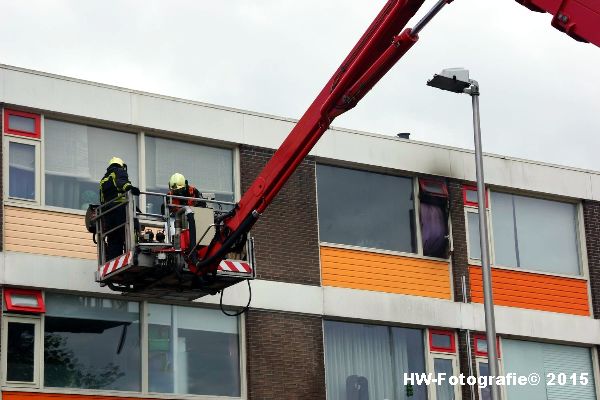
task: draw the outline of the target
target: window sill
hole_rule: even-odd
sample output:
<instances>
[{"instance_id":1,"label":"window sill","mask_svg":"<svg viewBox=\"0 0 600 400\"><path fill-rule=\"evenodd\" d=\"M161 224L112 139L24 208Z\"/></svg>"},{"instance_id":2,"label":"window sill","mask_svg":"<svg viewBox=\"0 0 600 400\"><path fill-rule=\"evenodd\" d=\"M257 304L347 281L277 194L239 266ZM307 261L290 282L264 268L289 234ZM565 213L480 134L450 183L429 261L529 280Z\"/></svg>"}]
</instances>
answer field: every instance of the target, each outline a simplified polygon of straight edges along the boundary
<instances>
[{"instance_id":1,"label":"window sill","mask_svg":"<svg viewBox=\"0 0 600 400\"><path fill-rule=\"evenodd\" d=\"M51 388L39 389L28 387L9 386L3 385L1 388L3 392L22 392L46 394L78 395L83 396L103 396L120 398L133 398L163 399L201 400L237 400L244 399L244 397L233 397L206 395L174 394L146 393L135 391L116 391L104 390L82 389L71 389Z\"/></svg>"},{"instance_id":2,"label":"window sill","mask_svg":"<svg viewBox=\"0 0 600 400\"><path fill-rule=\"evenodd\" d=\"M492 269L504 270L511 271L542 275L554 277L558 277L575 279L579 280L588 281L588 276L579 276L564 274L541 271L529 269L518 268L514 267L500 266L492 266ZM478 260L473 260L469 259L469 266L481 267L481 262Z\"/></svg>"},{"instance_id":3,"label":"window sill","mask_svg":"<svg viewBox=\"0 0 600 400\"><path fill-rule=\"evenodd\" d=\"M448 262L451 260L444 258L430 257L421 255L416 253L400 252L396 251L379 249L375 248L369 248L357 246L324 242L319 242L320 246L325 247L335 248L368 252L387 255L398 256L421 259L435 261Z\"/></svg>"},{"instance_id":4,"label":"window sill","mask_svg":"<svg viewBox=\"0 0 600 400\"><path fill-rule=\"evenodd\" d=\"M4 205L8 206L31 209L34 210L54 212L66 214L77 215L85 216L86 211L82 210L63 208L59 207L47 206L42 206L33 202L19 201L15 199L6 199Z\"/></svg>"}]
</instances>

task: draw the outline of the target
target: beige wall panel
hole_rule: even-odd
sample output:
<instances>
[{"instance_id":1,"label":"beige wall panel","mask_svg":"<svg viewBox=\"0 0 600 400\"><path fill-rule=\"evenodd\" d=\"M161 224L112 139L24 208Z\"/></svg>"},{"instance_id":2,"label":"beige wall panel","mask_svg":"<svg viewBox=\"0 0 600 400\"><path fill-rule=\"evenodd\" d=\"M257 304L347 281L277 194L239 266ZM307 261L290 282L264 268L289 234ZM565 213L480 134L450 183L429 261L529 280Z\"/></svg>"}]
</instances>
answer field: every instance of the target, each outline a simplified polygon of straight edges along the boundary
<instances>
[{"instance_id":1,"label":"beige wall panel","mask_svg":"<svg viewBox=\"0 0 600 400\"><path fill-rule=\"evenodd\" d=\"M5 224L4 229L5 235L5 249L9 251L87 259L96 259L96 247L93 243L91 235L85 229L83 216L8 206L5 210Z\"/></svg>"}]
</instances>

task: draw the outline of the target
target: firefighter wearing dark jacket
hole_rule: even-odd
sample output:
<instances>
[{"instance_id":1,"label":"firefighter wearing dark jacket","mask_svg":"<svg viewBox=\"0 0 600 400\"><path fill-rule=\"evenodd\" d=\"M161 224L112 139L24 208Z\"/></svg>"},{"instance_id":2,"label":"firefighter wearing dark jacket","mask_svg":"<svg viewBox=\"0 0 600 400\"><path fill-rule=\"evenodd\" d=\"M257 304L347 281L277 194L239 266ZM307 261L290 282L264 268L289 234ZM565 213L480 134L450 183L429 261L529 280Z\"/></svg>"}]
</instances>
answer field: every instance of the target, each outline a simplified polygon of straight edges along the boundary
<instances>
[{"instance_id":1,"label":"firefighter wearing dark jacket","mask_svg":"<svg viewBox=\"0 0 600 400\"><path fill-rule=\"evenodd\" d=\"M123 254L125 242L125 231L126 213L125 202L127 201L125 193L130 190L136 196L140 194L139 189L133 186L129 180L126 164L119 157L112 157L106 172L100 183L100 200L102 205L115 199L114 204L105 209L110 209L113 205L122 204L122 205L108 213L104 218L104 231L107 231L119 225L124 225L107 235L107 240L106 261L110 260Z\"/></svg>"},{"instance_id":2,"label":"firefighter wearing dark jacket","mask_svg":"<svg viewBox=\"0 0 600 400\"><path fill-rule=\"evenodd\" d=\"M193 186L188 184L188 182L181 173L174 173L169 180L169 191L166 195L171 195L184 197L188 197L191 199L183 199L171 198L170 201L171 205L170 210L174 214L180 207L179 206L206 207L206 202L197 199L201 199L202 197L198 189Z\"/></svg>"}]
</instances>

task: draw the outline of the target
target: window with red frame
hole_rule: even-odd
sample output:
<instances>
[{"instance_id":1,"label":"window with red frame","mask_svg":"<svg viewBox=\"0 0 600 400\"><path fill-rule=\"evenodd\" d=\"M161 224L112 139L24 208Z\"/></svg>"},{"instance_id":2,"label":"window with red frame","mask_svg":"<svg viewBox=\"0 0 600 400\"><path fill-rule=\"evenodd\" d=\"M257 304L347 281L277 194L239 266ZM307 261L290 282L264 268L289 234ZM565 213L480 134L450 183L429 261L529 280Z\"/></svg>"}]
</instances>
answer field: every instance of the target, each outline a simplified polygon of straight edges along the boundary
<instances>
[{"instance_id":1,"label":"window with red frame","mask_svg":"<svg viewBox=\"0 0 600 400\"><path fill-rule=\"evenodd\" d=\"M477 187L473 186L464 185L462 189L463 191L463 202L465 206L471 206L476 207L478 206ZM489 208L489 194L486 189L486 208Z\"/></svg>"},{"instance_id":2,"label":"window with red frame","mask_svg":"<svg viewBox=\"0 0 600 400\"><path fill-rule=\"evenodd\" d=\"M475 334L473 337L476 356L483 357L488 357L488 348L487 339L484 334ZM496 344L498 357L501 357L500 353L499 338L496 338Z\"/></svg>"},{"instance_id":3,"label":"window with red frame","mask_svg":"<svg viewBox=\"0 0 600 400\"><path fill-rule=\"evenodd\" d=\"M45 313L45 306L41 291L37 290L31 290L12 288L4 288L4 295L5 305L7 311L12 312Z\"/></svg>"},{"instance_id":4,"label":"window with red frame","mask_svg":"<svg viewBox=\"0 0 600 400\"><path fill-rule=\"evenodd\" d=\"M448 191L446 183L442 180L423 178L419 178L419 185L421 193L425 193L431 196L441 197L446 198L448 197Z\"/></svg>"},{"instance_id":5,"label":"window with red frame","mask_svg":"<svg viewBox=\"0 0 600 400\"><path fill-rule=\"evenodd\" d=\"M439 330L435 330L429 329L429 343L431 352L456 353L456 344L454 332L450 331Z\"/></svg>"},{"instance_id":6,"label":"window with red frame","mask_svg":"<svg viewBox=\"0 0 600 400\"><path fill-rule=\"evenodd\" d=\"M41 116L38 114L29 113L20 111L5 109L4 112L4 133L7 134L19 136L36 139L41 139Z\"/></svg>"}]
</instances>

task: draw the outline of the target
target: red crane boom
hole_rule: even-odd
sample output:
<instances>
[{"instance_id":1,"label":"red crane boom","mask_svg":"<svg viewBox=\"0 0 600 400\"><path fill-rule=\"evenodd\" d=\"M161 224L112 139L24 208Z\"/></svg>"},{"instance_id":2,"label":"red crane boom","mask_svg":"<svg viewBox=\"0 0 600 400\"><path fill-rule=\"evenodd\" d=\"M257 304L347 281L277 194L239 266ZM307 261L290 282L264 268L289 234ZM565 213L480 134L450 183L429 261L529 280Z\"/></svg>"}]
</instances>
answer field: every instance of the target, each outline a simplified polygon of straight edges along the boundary
<instances>
[{"instance_id":1,"label":"red crane boom","mask_svg":"<svg viewBox=\"0 0 600 400\"><path fill-rule=\"evenodd\" d=\"M404 27L420 8L425 0L389 0L337 70L240 200L230 214L224 218L222 227L210 246L200 249L199 260L191 268L192 272L201 275L208 271L214 271L221 260L230 249L243 241L249 230L272 201L292 174L328 128L334 119L355 106L369 91L418 40L418 33L450 0L439 0L432 10L412 29ZM553 14L552 25L579 41L588 41L600 47L600 0L516 0L533 11Z\"/></svg>"}]
</instances>

